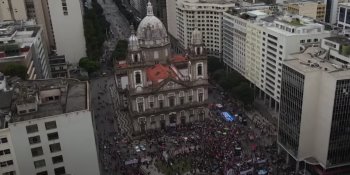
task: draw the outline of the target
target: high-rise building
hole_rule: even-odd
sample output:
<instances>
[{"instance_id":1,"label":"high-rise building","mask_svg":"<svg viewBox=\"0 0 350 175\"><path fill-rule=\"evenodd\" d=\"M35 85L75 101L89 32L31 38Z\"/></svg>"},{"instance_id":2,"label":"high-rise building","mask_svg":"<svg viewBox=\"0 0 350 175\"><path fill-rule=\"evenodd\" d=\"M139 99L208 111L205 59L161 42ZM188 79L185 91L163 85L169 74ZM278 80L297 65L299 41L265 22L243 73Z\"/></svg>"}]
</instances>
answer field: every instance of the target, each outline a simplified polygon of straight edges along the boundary
<instances>
[{"instance_id":1,"label":"high-rise building","mask_svg":"<svg viewBox=\"0 0 350 175\"><path fill-rule=\"evenodd\" d=\"M337 21L337 26L342 29L343 33L345 34L349 34L350 32L350 3L340 3L339 6Z\"/></svg>"},{"instance_id":2,"label":"high-rise building","mask_svg":"<svg viewBox=\"0 0 350 175\"><path fill-rule=\"evenodd\" d=\"M54 38L55 38L56 54L61 55L65 55L66 61L71 64L77 65L81 57L86 57L86 46L84 33L83 22L83 7L81 1L73 0L60 0L62 1L54 0L47 0L53 32Z\"/></svg>"},{"instance_id":3,"label":"high-rise building","mask_svg":"<svg viewBox=\"0 0 350 175\"><path fill-rule=\"evenodd\" d=\"M16 8L15 12L22 15L16 15L19 16L25 16L25 18L15 18L7 19L7 17L0 18L2 20L19 20L34 19L39 24L43 26L44 34L44 39L48 46L58 55L65 55L67 62L76 66L81 58L86 56L86 49L83 24L83 5L81 1L77 0L2 0L5 1L23 8ZM1 11L0 7L0 13L5 13L1 16L13 16L11 12L7 11Z\"/></svg>"},{"instance_id":4,"label":"high-rise building","mask_svg":"<svg viewBox=\"0 0 350 175\"><path fill-rule=\"evenodd\" d=\"M1 165L0 174L6 174L57 175L69 174L100 175L92 113L90 108L89 83L71 79L51 79L49 80L41 80L18 82L9 93L0 92L1 101L0 106L0 133L0 163Z\"/></svg>"},{"instance_id":5,"label":"high-rise building","mask_svg":"<svg viewBox=\"0 0 350 175\"><path fill-rule=\"evenodd\" d=\"M290 55L288 59L283 62L282 77L281 103L278 133L278 144L288 153L288 157L292 157L297 163L296 169L299 170L299 162L305 162L304 168L312 174L322 175L323 174L350 174L350 129L349 125L350 121L349 117L350 113L350 73L349 60L350 50L349 46L350 42L349 38L339 37L330 37L323 40L321 47L308 47L303 52ZM334 54L341 55L344 57L335 57Z\"/></svg>"},{"instance_id":6,"label":"high-rise building","mask_svg":"<svg viewBox=\"0 0 350 175\"><path fill-rule=\"evenodd\" d=\"M0 8L0 20L3 21L23 20L27 20L26 8L24 2L24 0L1 0L0 3L1 3Z\"/></svg>"},{"instance_id":7,"label":"high-rise building","mask_svg":"<svg viewBox=\"0 0 350 175\"><path fill-rule=\"evenodd\" d=\"M236 1L232 0L176 0L178 1L171 0L167 0L167 11L168 25L169 33L173 39L177 40L178 45L174 45L178 51L183 53L190 45L191 35L193 31L197 28L203 35L203 41L206 47L208 55L217 57L221 58L222 52L222 23L223 13L231 8L235 7Z\"/></svg>"},{"instance_id":8,"label":"high-rise building","mask_svg":"<svg viewBox=\"0 0 350 175\"><path fill-rule=\"evenodd\" d=\"M304 2L288 3L287 11L292 14L310 17L316 20L323 21L324 21L326 9L326 5L325 4L320 2L318 2L308 1Z\"/></svg>"},{"instance_id":9,"label":"high-rise building","mask_svg":"<svg viewBox=\"0 0 350 175\"><path fill-rule=\"evenodd\" d=\"M338 11L338 7L339 3L343 3L350 2L349 0L324 0L324 4L326 4L326 11L325 18L325 22L332 24L336 24L337 22Z\"/></svg>"},{"instance_id":10,"label":"high-rise building","mask_svg":"<svg viewBox=\"0 0 350 175\"><path fill-rule=\"evenodd\" d=\"M228 67L240 73L253 83L260 91L261 96L265 99L269 101L270 106L274 108L278 111L280 99L282 70L282 61L287 58L288 54L298 52L306 45L319 44L321 39L330 36L330 32L324 30L324 26L320 24L314 23L312 19L299 16L281 16L269 15L261 11L251 11L244 13L239 13L232 11L232 13L224 12L223 25L223 61Z\"/></svg>"},{"instance_id":11,"label":"high-rise building","mask_svg":"<svg viewBox=\"0 0 350 175\"><path fill-rule=\"evenodd\" d=\"M193 31L190 44L190 49L187 55L178 55L172 56L170 52L170 41L165 27L159 19L154 16L151 3L148 3L147 10L147 16L143 19L139 25L136 33L133 31L129 39L128 52L127 59L118 63L116 70L118 88L124 88L123 92L127 91L125 98L127 99L133 125L135 132L143 132L146 130L164 128L171 126L183 125L187 123L205 119L208 115L207 105L208 93L207 58L202 39L202 33L197 30Z\"/></svg>"},{"instance_id":12,"label":"high-rise building","mask_svg":"<svg viewBox=\"0 0 350 175\"><path fill-rule=\"evenodd\" d=\"M15 63L24 65L27 69L27 79L43 79L50 78L51 74L48 59L48 51L45 43L43 37L44 37L43 30L41 26L35 25L30 22L14 22L4 22L0 23L0 28L2 32L0 34L0 70L6 69L7 65Z\"/></svg>"}]
</instances>

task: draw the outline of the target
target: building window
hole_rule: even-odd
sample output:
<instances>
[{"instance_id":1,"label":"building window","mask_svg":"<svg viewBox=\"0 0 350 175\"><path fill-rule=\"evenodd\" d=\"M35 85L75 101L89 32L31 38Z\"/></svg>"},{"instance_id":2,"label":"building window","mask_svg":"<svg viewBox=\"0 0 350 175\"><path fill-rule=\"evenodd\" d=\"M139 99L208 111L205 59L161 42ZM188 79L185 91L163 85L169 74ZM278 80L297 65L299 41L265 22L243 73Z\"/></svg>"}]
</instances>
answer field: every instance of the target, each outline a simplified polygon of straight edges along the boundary
<instances>
[{"instance_id":1,"label":"building window","mask_svg":"<svg viewBox=\"0 0 350 175\"><path fill-rule=\"evenodd\" d=\"M63 162L63 156L61 155L53 157L52 156L52 160L53 164L57 164L58 163Z\"/></svg>"},{"instance_id":2,"label":"building window","mask_svg":"<svg viewBox=\"0 0 350 175\"><path fill-rule=\"evenodd\" d=\"M153 96L149 96L149 107L151 110L154 106L154 97Z\"/></svg>"},{"instance_id":3,"label":"building window","mask_svg":"<svg viewBox=\"0 0 350 175\"><path fill-rule=\"evenodd\" d=\"M43 172L36 173L36 175L48 175L48 172L46 171L41 171Z\"/></svg>"},{"instance_id":4,"label":"building window","mask_svg":"<svg viewBox=\"0 0 350 175\"><path fill-rule=\"evenodd\" d=\"M49 146L51 154L52 153L56 152L61 151L61 148L60 143L53 143L55 144L50 144Z\"/></svg>"},{"instance_id":5,"label":"building window","mask_svg":"<svg viewBox=\"0 0 350 175\"><path fill-rule=\"evenodd\" d=\"M66 0L61 0L62 2L63 15L64 14L66 17L68 15L68 11L67 4Z\"/></svg>"},{"instance_id":6,"label":"building window","mask_svg":"<svg viewBox=\"0 0 350 175\"><path fill-rule=\"evenodd\" d=\"M66 174L65 168L63 167L58 167L60 168L56 168L54 169L55 175L62 175Z\"/></svg>"},{"instance_id":7,"label":"building window","mask_svg":"<svg viewBox=\"0 0 350 175\"><path fill-rule=\"evenodd\" d=\"M138 98L136 99L137 107L137 111L140 112L144 112L144 99L142 98Z\"/></svg>"},{"instance_id":8,"label":"building window","mask_svg":"<svg viewBox=\"0 0 350 175\"><path fill-rule=\"evenodd\" d=\"M26 126L26 130L28 134L31 133L38 132L38 127L35 123L34 125L30 125Z\"/></svg>"},{"instance_id":9,"label":"building window","mask_svg":"<svg viewBox=\"0 0 350 175\"><path fill-rule=\"evenodd\" d=\"M197 64L197 76L203 76L203 64L201 63L199 64Z\"/></svg>"},{"instance_id":10,"label":"building window","mask_svg":"<svg viewBox=\"0 0 350 175\"><path fill-rule=\"evenodd\" d=\"M5 167L13 165L13 161L11 160L6 161L0 162L0 167Z\"/></svg>"},{"instance_id":11,"label":"building window","mask_svg":"<svg viewBox=\"0 0 350 175\"><path fill-rule=\"evenodd\" d=\"M0 156L5 155L7 155L11 153L10 149L6 149L4 150L0 150Z\"/></svg>"},{"instance_id":12,"label":"building window","mask_svg":"<svg viewBox=\"0 0 350 175\"><path fill-rule=\"evenodd\" d=\"M36 168L40 168L46 166L45 160L43 158L42 160L34 161L34 167Z\"/></svg>"},{"instance_id":13,"label":"building window","mask_svg":"<svg viewBox=\"0 0 350 175\"><path fill-rule=\"evenodd\" d=\"M193 90L189 90L188 95L188 102L191 103L193 98Z\"/></svg>"},{"instance_id":14,"label":"building window","mask_svg":"<svg viewBox=\"0 0 350 175\"><path fill-rule=\"evenodd\" d=\"M46 130L55 129L57 128L56 121L51 121L49 122L45 122L45 126Z\"/></svg>"},{"instance_id":15,"label":"building window","mask_svg":"<svg viewBox=\"0 0 350 175\"><path fill-rule=\"evenodd\" d=\"M164 103L163 99L164 101L164 96L162 94L158 96L158 101L160 110L162 107L163 109Z\"/></svg>"},{"instance_id":16,"label":"building window","mask_svg":"<svg viewBox=\"0 0 350 175\"><path fill-rule=\"evenodd\" d=\"M55 140L59 138L58 133L56 132L52 133L47 134L49 142L51 140Z\"/></svg>"},{"instance_id":17,"label":"building window","mask_svg":"<svg viewBox=\"0 0 350 175\"><path fill-rule=\"evenodd\" d=\"M7 143L8 141L6 137L0 139L0 144Z\"/></svg>"},{"instance_id":18,"label":"building window","mask_svg":"<svg viewBox=\"0 0 350 175\"><path fill-rule=\"evenodd\" d=\"M169 101L169 106L171 107L175 106L175 96L171 95L173 96L170 96L168 97Z\"/></svg>"},{"instance_id":19,"label":"building window","mask_svg":"<svg viewBox=\"0 0 350 175\"><path fill-rule=\"evenodd\" d=\"M43 152L42 147L35 147L37 148L32 148L31 151L33 157L39 156L43 155Z\"/></svg>"},{"instance_id":20,"label":"building window","mask_svg":"<svg viewBox=\"0 0 350 175\"><path fill-rule=\"evenodd\" d=\"M35 144L42 142L41 141L40 136L39 135L37 136L29 137L28 140L29 140L29 144L32 144L30 145Z\"/></svg>"},{"instance_id":21,"label":"building window","mask_svg":"<svg viewBox=\"0 0 350 175\"><path fill-rule=\"evenodd\" d=\"M8 171L10 172L6 172L1 175L16 175L15 171Z\"/></svg>"},{"instance_id":22,"label":"building window","mask_svg":"<svg viewBox=\"0 0 350 175\"><path fill-rule=\"evenodd\" d=\"M198 89L198 102L203 102L204 100L204 89Z\"/></svg>"},{"instance_id":23,"label":"building window","mask_svg":"<svg viewBox=\"0 0 350 175\"><path fill-rule=\"evenodd\" d=\"M135 84L141 84L141 73L139 72L135 72Z\"/></svg>"}]
</instances>

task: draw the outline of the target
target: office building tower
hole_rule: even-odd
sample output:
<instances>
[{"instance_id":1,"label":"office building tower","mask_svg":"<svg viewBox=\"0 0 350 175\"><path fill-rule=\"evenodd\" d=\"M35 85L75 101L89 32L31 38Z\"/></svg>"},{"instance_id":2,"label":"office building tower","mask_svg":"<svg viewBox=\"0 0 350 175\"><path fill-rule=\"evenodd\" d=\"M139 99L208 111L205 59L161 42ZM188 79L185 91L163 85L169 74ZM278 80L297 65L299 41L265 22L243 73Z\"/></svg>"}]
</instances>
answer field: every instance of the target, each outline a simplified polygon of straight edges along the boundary
<instances>
[{"instance_id":1,"label":"office building tower","mask_svg":"<svg viewBox=\"0 0 350 175\"><path fill-rule=\"evenodd\" d=\"M315 45L319 44L321 39L330 36L330 32L324 30L323 24L314 23L312 19L299 16L283 16L269 15L261 11L249 11L244 13L240 13L236 11L225 12L223 20L223 62L230 68L237 71L249 80L260 90L259 93L261 97L268 101L271 107L278 111L279 107L281 89L282 67L282 61L291 53L299 52L306 45Z\"/></svg>"},{"instance_id":2,"label":"office building tower","mask_svg":"<svg viewBox=\"0 0 350 175\"><path fill-rule=\"evenodd\" d=\"M81 57L86 57L86 49L84 32L83 23L83 12L84 8L82 2L78 0L6 0L2 0L5 2L14 2L20 6L25 8L17 8L16 13L18 10L18 14L24 14L25 18L19 19L15 18L12 20L21 20L32 19L36 21L36 23L42 25L44 33L44 39L47 44L47 47L52 51L59 55L65 55L67 62L73 65L77 65ZM1 16L11 16L11 13L7 11L1 11L0 7L0 13L6 13ZM0 15L0 19L5 20L11 20L3 17L2 19Z\"/></svg>"},{"instance_id":3,"label":"office building tower","mask_svg":"<svg viewBox=\"0 0 350 175\"><path fill-rule=\"evenodd\" d=\"M189 48L190 44L191 36L192 32L197 28L203 35L203 41L206 47L208 55L217 57L221 59L222 51L222 23L223 13L231 8L235 7L236 1L230 0L207 0L203 1L197 0L181 0L175 1L171 0L167 0L167 9L168 25L169 33L174 41L173 43L176 51L184 53L185 50Z\"/></svg>"},{"instance_id":4,"label":"office building tower","mask_svg":"<svg viewBox=\"0 0 350 175\"><path fill-rule=\"evenodd\" d=\"M0 25L1 32L0 35L0 70L4 71L9 64L21 64L27 68L27 72L26 79L43 79L50 78L51 74L48 59L48 51L45 43L43 37L43 31L41 27L30 22L2 22Z\"/></svg>"},{"instance_id":5,"label":"office building tower","mask_svg":"<svg viewBox=\"0 0 350 175\"><path fill-rule=\"evenodd\" d=\"M45 80L26 81L17 83L5 98L4 94L0 92L0 97L3 101L0 106L2 111L10 111L6 113L0 113L0 163L1 165L0 174L14 174L19 175L23 174L40 175L61 175L70 174L99 175L99 169L93 119L92 113L90 109L89 83L77 80L69 79L51 79Z\"/></svg>"},{"instance_id":6,"label":"office building tower","mask_svg":"<svg viewBox=\"0 0 350 175\"><path fill-rule=\"evenodd\" d=\"M278 143L288 154L287 156L292 157L297 163L296 170L301 169L306 169L309 173L318 175L327 174L350 174L350 132L349 125L350 121L348 117L350 113L350 68L349 64L350 47L349 49L350 39L338 36L336 37L330 37L323 40L321 47L308 47L300 53L291 54L289 58L283 62L282 77L281 104L278 133ZM299 162L305 162L304 167L299 167Z\"/></svg>"}]
</instances>

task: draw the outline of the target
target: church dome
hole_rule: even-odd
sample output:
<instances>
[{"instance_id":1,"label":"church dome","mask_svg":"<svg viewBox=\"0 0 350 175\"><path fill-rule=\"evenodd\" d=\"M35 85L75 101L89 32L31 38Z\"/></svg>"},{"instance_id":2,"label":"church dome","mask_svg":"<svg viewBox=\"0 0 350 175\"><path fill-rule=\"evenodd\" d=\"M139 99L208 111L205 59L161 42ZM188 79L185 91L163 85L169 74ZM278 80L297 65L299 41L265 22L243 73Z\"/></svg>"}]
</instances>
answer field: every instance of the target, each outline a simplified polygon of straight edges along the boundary
<instances>
[{"instance_id":1,"label":"church dome","mask_svg":"<svg viewBox=\"0 0 350 175\"><path fill-rule=\"evenodd\" d=\"M137 30L137 38L138 36L140 46L148 48L155 47L163 46L169 44L169 40L166 29L162 22L156 17L154 16L153 12L153 8L150 2L148 2L147 9L147 15L140 23Z\"/></svg>"}]
</instances>

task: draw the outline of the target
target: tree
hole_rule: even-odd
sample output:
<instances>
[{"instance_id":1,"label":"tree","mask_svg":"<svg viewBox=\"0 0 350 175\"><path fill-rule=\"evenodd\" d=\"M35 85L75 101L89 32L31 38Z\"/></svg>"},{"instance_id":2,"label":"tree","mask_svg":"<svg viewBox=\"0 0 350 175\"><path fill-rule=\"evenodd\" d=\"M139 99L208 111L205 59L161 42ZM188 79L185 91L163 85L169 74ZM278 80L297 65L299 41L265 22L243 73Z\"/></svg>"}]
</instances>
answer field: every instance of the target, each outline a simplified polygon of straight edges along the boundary
<instances>
[{"instance_id":1,"label":"tree","mask_svg":"<svg viewBox=\"0 0 350 175\"><path fill-rule=\"evenodd\" d=\"M218 70L221 69L225 68L224 67L222 63L221 63L219 58L211 57L209 57L208 60L208 71L209 73L213 73Z\"/></svg>"},{"instance_id":2,"label":"tree","mask_svg":"<svg viewBox=\"0 0 350 175\"><path fill-rule=\"evenodd\" d=\"M237 86L232 88L231 92L232 96L236 97L238 99L246 105L249 105L253 103L254 99L254 89L253 89L250 87L248 82L245 82L241 83Z\"/></svg>"},{"instance_id":3,"label":"tree","mask_svg":"<svg viewBox=\"0 0 350 175\"><path fill-rule=\"evenodd\" d=\"M11 63L12 64L8 64L4 69L4 72L2 72L6 75L13 76L17 76L23 79L24 81L27 77L27 70L26 66L25 66L21 64L17 64Z\"/></svg>"},{"instance_id":4,"label":"tree","mask_svg":"<svg viewBox=\"0 0 350 175\"><path fill-rule=\"evenodd\" d=\"M87 71L89 74L96 71L100 68L99 64L96 60L86 57L82 58L81 58L79 62L79 66Z\"/></svg>"},{"instance_id":5,"label":"tree","mask_svg":"<svg viewBox=\"0 0 350 175\"><path fill-rule=\"evenodd\" d=\"M113 59L119 60L124 59L125 59L127 55L128 43L126 40L119 40L112 55Z\"/></svg>"}]
</instances>

